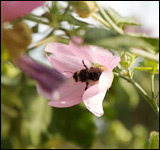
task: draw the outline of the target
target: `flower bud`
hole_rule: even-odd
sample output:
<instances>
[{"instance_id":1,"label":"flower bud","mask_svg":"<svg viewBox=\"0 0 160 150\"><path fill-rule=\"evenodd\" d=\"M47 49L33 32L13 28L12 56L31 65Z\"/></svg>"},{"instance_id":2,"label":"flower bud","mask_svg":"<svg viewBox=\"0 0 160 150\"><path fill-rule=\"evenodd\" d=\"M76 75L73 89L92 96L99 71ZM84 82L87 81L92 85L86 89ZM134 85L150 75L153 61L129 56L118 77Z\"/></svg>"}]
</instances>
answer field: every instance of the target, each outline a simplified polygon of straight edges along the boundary
<instances>
[{"instance_id":1,"label":"flower bud","mask_svg":"<svg viewBox=\"0 0 160 150\"><path fill-rule=\"evenodd\" d=\"M122 70L121 73L123 76L128 76L128 71L126 70Z\"/></svg>"},{"instance_id":2,"label":"flower bud","mask_svg":"<svg viewBox=\"0 0 160 150\"><path fill-rule=\"evenodd\" d=\"M72 2L72 4L76 13L79 14L80 17L85 18L89 17L93 12L95 12L97 7L96 6L94 2L92 1L76 1Z\"/></svg>"},{"instance_id":3,"label":"flower bud","mask_svg":"<svg viewBox=\"0 0 160 150\"><path fill-rule=\"evenodd\" d=\"M18 23L12 28L7 29L3 28L2 29L2 39L5 45L6 49L7 49L11 59L15 59L16 58L27 49L27 48L31 42L31 31L27 25L28 24L22 23L24 22L20 22Z\"/></svg>"},{"instance_id":4,"label":"flower bud","mask_svg":"<svg viewBox=\"0 0 160 150\"><path fill-rule=\"evenodd\" d=\"M121 60L120 65L125 68L128 68L132 66L134 62L135 58L135 57L128 53L122 53L121 58Z\"/></svg>"}]
</instances>

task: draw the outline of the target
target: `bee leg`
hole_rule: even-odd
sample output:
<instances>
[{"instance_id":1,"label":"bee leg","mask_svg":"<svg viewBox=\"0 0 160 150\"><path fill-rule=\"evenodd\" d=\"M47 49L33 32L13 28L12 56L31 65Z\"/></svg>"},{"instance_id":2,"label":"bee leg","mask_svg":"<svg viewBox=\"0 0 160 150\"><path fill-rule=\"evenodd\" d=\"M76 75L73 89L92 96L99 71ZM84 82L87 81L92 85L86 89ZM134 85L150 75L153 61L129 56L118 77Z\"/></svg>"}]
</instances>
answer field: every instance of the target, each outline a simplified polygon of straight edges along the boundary
<instances>
[{"instance_id":1,"label":"bee leg","mask_svg":"<svg viewBox=\"0 0 160 150\"><path fill-rule=\"evenodd\" d=\"M88 87L88 84L90 83L86 82L86 84L85 91Z\"/></svg>"},{"instance_id":2,"label":"bee leg","mask_svg":"<svg viewBox=\"0 0 160 150\"><path fill-rule=\"evenodd\" d=\"M85 91L88 87L88 84L90 83L86 82L86 84ZM82 98L82 95L81 96Z\"/></svg>"},{"instance_id":3,"label":"bee leg","mask_svg":"<svg viewBox=\"0 0 160 150\"><path fill-rule=\"evenodd\" d=\"M82 61L82 62L85 68L88 69L88 68L85 64L83 60Z\"/></svg>"}]
</instances>

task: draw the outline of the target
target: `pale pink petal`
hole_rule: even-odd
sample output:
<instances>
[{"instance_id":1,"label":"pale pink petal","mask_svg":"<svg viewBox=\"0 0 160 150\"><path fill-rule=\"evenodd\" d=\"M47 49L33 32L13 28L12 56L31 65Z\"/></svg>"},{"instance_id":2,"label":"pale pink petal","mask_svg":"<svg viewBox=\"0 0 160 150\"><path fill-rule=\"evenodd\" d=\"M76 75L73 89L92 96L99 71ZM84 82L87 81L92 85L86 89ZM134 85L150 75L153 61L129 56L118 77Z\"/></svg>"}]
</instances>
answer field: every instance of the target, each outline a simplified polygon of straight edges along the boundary
<instances>
[{"instance_id":1,"label":"pale pink petal","mask_svg":"<svg viewBox=\"0 0 160 150\"><path fill-rule=\"evenodd\" d=\"M77 45L71 40L69 44L70 49L74 55L82 59L87 60L91 62L95 62L95 61L94 58L95 60L95 55L93 50L92 50L90 46L84 46L78 45L80 46Z\"/></svg>"},{"instance_id":2,"label":"pale pink petal","mask_svg":"<svg viewBox=\"0 0 160 150\"><path fill-rule=\"evenodd\" d=\"M112 84L113 79L113 75L112 71L108 70L104 71L101 75L99 79L99 92L102 92L107 90L105 89L109 89Z\"/></svg>"},{"instance_id":3,"label":"pale pink petal","mask_svg":"<svg viewBox=\"0 0 160 150\"><path fill-rule=\"evenodd\" d=\"M118 64L121 60L119 56L113 56L113 58L110 58L110 60L108 64L108 67L107 68L111 70L113 70Z\"/></svg>"},{"instance_id":4,"label":"pale pink petal","mask_svg":"<svg viewBox=\"0 0 160 150\"><path fill-rule=\"evenodd\" d=\"M44 5L42 4L46 1L1 1L1 16L4 22L5 21L10 21L18 18L28 14L29 13L35 8L39 6Z\"/></svg>"},{"instance_id":5,"label":"pale pink petal","mask_svg":"<svg viewBox=\"0 0 160 150\"><path fill-rule=\"evenodd\" d=\"M84 103L87 109L97 116L99 117L103 115L103 105L102 105L107 89L109 89L112 83L113 79L113 75L112 71L116 66L119 63L120 59L118 56L113 56L111 52L95 46L79 46L75 44L75 41L71 40L69 44L69 46L64 44L54 43L47 44L46 51L52 53L53 55L47 56L48 59L54 68L63 74L70 78L65 83L61 85L61 87L55 90L50 93L43 93L46 98L47 96L50 100L49 105L56 107L69 107L75 105L79 103L83 100ZM99 83L92 86L90 84L85 92L86 83L79 82L75 82L73 78L73 74L78 71L85 68L84 64L89 68L93 66L94 63L101 65L105 67L106 67L106 71L102 72L101 77L100 75ZM82 43L82 40L78 40L77 43L80 44ZM40 87L39 90L41 90Z\"/></svg>"},{"instance_id":6,"label":"pale pink petal","mask_svg":"<svg viewBox=\"0 0 160 150\"><path fill-rule=\"evenodd\" d=\"M83 99L87 99L97 94L98 90L98 84L94 84L96 85L91 86L85 91L84 92Z\"/></svg>"},{"instance_id":7,"label":"pale pink petal","mask_svg":"<svg viewBox=\"0 0 160 150\"><path fill-rule=\"evenodd\" d=\"M90 46L91 48L94 52L96 57L99 56L109 57L113 56L111 52L110 51L100 47L94 46Z\"/></svg>"},{"instance_id":8,"label":"pale pink petal","mask_svg":"<svg viewBox=\"0 0 160 150\"><path fill-rule=\"evenodd\" d=\"M56 55L61 55L63 58L63 55L73 55L70 49L69 45L64 44L60 43L59 43L53 42L55 43L51 43L47 44L46 48L45 49L46 52L48 52L52 53Z\"/></svg>"},{"instance_id":9,"label":"pale pink petal","mask_svg":"<svg viewBox=\"0 0 160 150\"><path fill-rule=\"evenodd\" d=\"M64 98L58 101L51 101L47 104L54 107L61 108L71 107L78 104L83 100L79 98L81 97L76 97L74 98L70 99L72 98Z\"/></svg>"},{"instance_id":10,"label":"pale pink petal","mask_svg":"<svg viewBox=\"0 0 160 150\"><path fill-rule=\"evenodd\" d=\"M91 46L77 45L81 43L78 41L77 43L77 39L79 38L75 37L77 38L73 37L69 44L69 45L71 49L70 49L74 55L80 57L81 59L85 59L91 62L97 63L100 64L99 60L96 58L99 56L106 58L107 56L107 58L113 56L111 52L102 48L94 46Z\"/></svg>"},{"instance_id":11,"label":"pale pink petal","mask_svg":"<svg viewBox=\"0 0 160 150\"><path fill-rule=\"evenodd\" d=\"M83 64L81 59L77 57L73 56L69 56L65 55L62 57L59 55L50 55L52 56L47 56L47 57L49 61L55 69L63 74L68 77L72 77L74 73L78 71L78 70L85 69L84 65ZM89 62L85 60L84 62L87 67L91 67L91 66L90 62Z\"/></svg>"},{"instance_id":12,"label":"pale pink petal","mask_svg":"<svg viewBox=\"0 0 160 150\"><path fill-rule=\"evenodd\" d=\"M63 83L61 87L54 91L53 91L52 95L52 99L48 104L55 107L69 107L77 104L81 102L82 100L82 96L85 89L85 83L77 82L76 82L72 79L67 80L64 84Z\"/></svg>"},{"instance_id":13,"label":"pale pink petal","mask_svg":"<svg viewBox=\"0 0 160 150\"><path fill-rule=\"evenodd\" d=\"M97 84L93 86L92 86L85 91L83 97L83 101L87 109L97 116L99 117L103 115L104 114L103 107L102 103L106 93L106 90L102 92L100 92L98 91L98 87L99 85Z\"/></svg>"},{"instance_id":14,"label":"pale pink petal","mask_svg":"<svg viewBox=\"0 0 160 150\"><path fill-rule=\"evenodd\" d=\"M112 70L117 66L120 61L120 57L116 56L107 57L106 55L106 57L102 56L97 56L97 58L100 64L107 68L107 70Z\"/></svg>"}]
</instances>

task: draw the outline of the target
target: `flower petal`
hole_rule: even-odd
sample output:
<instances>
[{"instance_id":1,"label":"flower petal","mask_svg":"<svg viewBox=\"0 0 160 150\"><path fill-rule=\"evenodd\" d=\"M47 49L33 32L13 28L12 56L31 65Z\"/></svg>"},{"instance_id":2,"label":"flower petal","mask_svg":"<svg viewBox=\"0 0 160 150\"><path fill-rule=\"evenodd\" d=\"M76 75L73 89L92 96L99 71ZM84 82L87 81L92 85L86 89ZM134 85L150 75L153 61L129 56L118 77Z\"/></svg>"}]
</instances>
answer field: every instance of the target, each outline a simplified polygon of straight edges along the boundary
<instances>
[{"instance_id":1,"label":"flower petal","mask_svg":"<svg viewBox=\"0 0 160 150\"><path fill-rule=\"evenodd\" d=\"M48 95L43 97L48 98L51 92L59 87L66 79L66 77L57 71L44 66L36 62L27 56L26 55L22 55L17 59L12 62L18 67L25 73L30 77L36 81L37 81L38 84L37 89L40 95Z\"/></svg>"},{"instance_id":2,"label":"flower petal","mask_svg":"<svg viewBox=\"0 0 160 150\"><path fill-rule=\"evenodd\" d=\"M52 92L43 88L40 84L37 83L36 88L37 86L37 91L39 94L40 95L44 97L49 100L52 99Z\"/></svg>"},{"instance_id":3,"label":"flower petal","mask_svg":"<svg viewBox=\"0 0 160 150\"><path fill-rule=\"evenodd\" d=\"M55 91L54 91L52 95L52 99L48 104L55 107L69 107L77 104L81 102L82 100L82 96L86 85L84 84L86 83L76 82L72 79L67 80L63 85L62 83L62 86Z\"/></svg>"},{"instance_id":4,"label":"flower petal","mask_svg":"<svg viewBox=\"0 0 160 150\"><path fill-rule=\"evenodd\" d=\"M97 116L98 117L102 116L104 114L103 107L102 103L106 93L106 90L102 92L100 92L98 91L98 87L99 85L97 84L93 86L92 86L85 91L83 97L83 101L87 109Z\"/></svg>"},{"instance_id":5,"label":"flower petal","mask_svg":"<svg viewBox=\"0 0 160 150\"><path fill-rule=\"evenodd\" d=\"M90 46L91 48L94 52L97 58L97 56L100 56L109 57L113 56L111 52L110 51L100 47L94 46Z\"/></svg>"},{"instance_id":6,"label":"flower petal","mask_svg":"<svg viewBox=\"0 0 160 150\"><path fill-rule=\"evenodd\" d=\"M56 55L61 55L63 58L63 55L73 55L71 51L70 52L70 48L69 45L64 44L60 43L59 43L53 42L55 43L51 43L47 44L46 48L45 49L46 52L48 52L52 53Z\"/></svg>"},{"instance_id":7,"label":"flower petal","mask_svg":"<svg viewBox=\"0 0 160 150\"><path fill-rule=\"evenodd\" d=\"M110 62L108 64L108 68L111 70L113 70L118 64L121 60L119 56L113 56L113 58L110 58Z\"/></svg>"},{"instance_id":8,"label":"flower petal","mask_svg":"<svg viewBox=\"0 0 160 150\"><path fill-rule=\"evenodd\" d=\"M1 1L1 16L4 20L5 21L10 21L18 18L28 14L29 13L35 8L39 6L44 5L42 4L46 1Z\"/></svg>"},{"instance_id":9,"label":"flower petal","mask_svg":"<svg viewBox=\"0 0 160 150\"><path fill-rule=\"evenodd\" d=\"M94 52L91 48L90 46L80 46L82 45L79 46L77 45L71 40L69 44L70 48L70 49L75 56L77 56L82 59L87 60L91 62L95 62L95 57L96 59Z\"/></svg>"},{"instance_id":10,"label":"flower petal","mask_svg":"<svg viewBox=\"0 0 160 150\"><path fill-rule=\"evenodd\" d=\"M108 70L107 70L103 72L102 73L99 79L99 92L102 92L107 90L105 89L109 89L112 84L113 79L113 75L112 71Z\"/></svg>"},{"instance_id":11,"label":"flower petal","mask_svg":"<svg viewBox=\"0 0 160 150\"><path fill-rule=\"evenodd\" d=\"M109 70L113 70L117 65L120 61L120 57L116 56L113 56L113 55L109 57L105 56L107 57L101 56L97 56L97 58L100 64L104 66Z\"/></svg>"},{"instance_id":12,"label":"flower petal","mask_svg":"<svg viewBox=\"0 0 160 150\"><path fill-rule=\"evenodd\" d=\"M69 44L70 48L70 49L74 55L79 57L79 58L87 60L91 62L98 63L100 64L100 62L97 58L98 56L106 58L107 56L107 58L113 56L111 52L102 48L94 46L75 45L77 44L75 43L79 44L79 42L77 42L77 38L75 41L75 36L70 42Z\"/></svg>"},{"instance_id":13,"label":"flower petal","mask_svg":"<svg viewBox=\"0 0 160 150\"><path fill-rule=\"evenodd\" d=\"M58 55L50 55L52 56L47 56L50 62L55 69L68 77L72 77L74 72L78 72L77 71L85 68L82 62L82 59L79 58L74 56L68 56L66 55L65 57L65 55L62 57ZM90 62L86 61L84 61L86 66L88 67L92 67L91 66Z\"/></svg>"}]
</instances>

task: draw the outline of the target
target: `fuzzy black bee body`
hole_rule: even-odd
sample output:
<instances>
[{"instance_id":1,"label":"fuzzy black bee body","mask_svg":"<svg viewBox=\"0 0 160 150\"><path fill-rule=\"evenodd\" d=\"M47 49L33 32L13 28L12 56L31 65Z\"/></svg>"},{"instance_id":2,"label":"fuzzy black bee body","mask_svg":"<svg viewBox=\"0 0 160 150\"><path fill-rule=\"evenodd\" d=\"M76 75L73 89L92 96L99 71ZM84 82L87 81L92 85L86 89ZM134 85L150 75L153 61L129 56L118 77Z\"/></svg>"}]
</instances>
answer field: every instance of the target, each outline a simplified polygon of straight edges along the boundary
<instances>
[{"instance_id":1,"label":"fuzzy black bee body","mask_svg":"<svg viewBox=\"0 0 160 150\"><path fill-rule=\"evenodd\" d=\"M84 63L83 61L82 61L86 69L83 69L74 73L73 76L73 77L76 83L77 82L86 82L86 86L85 91L88 87L88 85L93 85L97 83L101 74L104 70L104 69L96 67L87 68L87 67Z\"/></svg>"},{"instance_id":2,"label":"fuzzy black bee body","mask_svg":"<svg viewBox=\"0 0 160 150\"><path fill-rule=\"evenodd\" d=\"M86 82L90 80L94 81L98 81L100 76L102 72L102 70L98 68L91 67L90 69L83 69L79 71L74 73L73 76L73 77L76 82L80 81L81 82Z\"/></svg>"}]
</instances>

